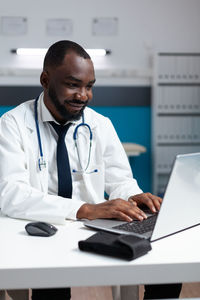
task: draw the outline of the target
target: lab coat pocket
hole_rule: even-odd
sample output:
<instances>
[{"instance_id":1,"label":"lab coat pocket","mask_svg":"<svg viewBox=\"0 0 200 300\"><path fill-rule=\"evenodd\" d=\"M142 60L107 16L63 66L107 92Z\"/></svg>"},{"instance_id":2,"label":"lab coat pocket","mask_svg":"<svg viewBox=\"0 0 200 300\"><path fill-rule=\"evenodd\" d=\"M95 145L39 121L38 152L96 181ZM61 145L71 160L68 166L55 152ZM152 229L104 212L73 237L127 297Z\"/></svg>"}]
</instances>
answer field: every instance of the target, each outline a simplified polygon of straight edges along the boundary
<instances>
[{"instance_id":1,"label":"lab coat pocket","mask_svg":"<svg viewBox=\"0 0 200 300\"><path fill-rule=\"evenodd\" d=\"M73 188L73 194L77 196L83 201L85 201L89 203L99 203L104 197L104 166L102 165L95 165L88 167L87 171L76 171L72 172Z\"/></svg>"}]
</instances>

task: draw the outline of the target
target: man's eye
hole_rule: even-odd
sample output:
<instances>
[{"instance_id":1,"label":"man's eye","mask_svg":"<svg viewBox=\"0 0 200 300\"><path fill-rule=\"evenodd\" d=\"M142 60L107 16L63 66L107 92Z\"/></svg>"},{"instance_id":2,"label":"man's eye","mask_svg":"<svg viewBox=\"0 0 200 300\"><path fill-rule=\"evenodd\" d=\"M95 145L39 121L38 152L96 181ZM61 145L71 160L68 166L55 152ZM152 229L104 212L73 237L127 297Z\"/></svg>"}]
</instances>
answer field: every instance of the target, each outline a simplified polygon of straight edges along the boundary
<instances>
[{"instance_id":1,"label":"man's eye","mask_svg":"<svg viewBox=\"0 0 200 300\"><path fill-rule=\"evenodd\" d=\"M92 89L93 86L92 85L88 85L87 87L87 91L88 90Z\"/></svg>"},{"instance_id":2,"label":"man's eye","mask_svg":"<svg viewBox=\"0 0 200 300\"><path fill-rule=\"evenodd\" d=\"M77 84L75 83L66 83L66 84L69 88L73 88L77 87Z\"/></svg>"}]
</instances>

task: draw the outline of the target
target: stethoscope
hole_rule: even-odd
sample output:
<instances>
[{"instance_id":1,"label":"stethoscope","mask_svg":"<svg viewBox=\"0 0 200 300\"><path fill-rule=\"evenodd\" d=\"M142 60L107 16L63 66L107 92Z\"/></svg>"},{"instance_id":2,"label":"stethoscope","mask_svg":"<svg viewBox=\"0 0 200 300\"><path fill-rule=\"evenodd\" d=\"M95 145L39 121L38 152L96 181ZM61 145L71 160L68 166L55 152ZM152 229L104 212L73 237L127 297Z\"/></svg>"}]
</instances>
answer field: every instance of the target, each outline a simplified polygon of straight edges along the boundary
<instances>
[{"instance_id":1,"label":"stethoscope","mask_svg":"<svg viewBox=\"0 0 200 300\"><path fill-rule=\"evenodd\" d=\"M93 136L92 131L90 127L86 122L85 124L84 115L83 113L82 116L82 123L81 123L75 127L73 135L73 139L75 144L76 152L77 150L78 161L80 166L80 170L78 170L72 169L72 173L77 173L82 174L84 173L89 174L98 172L97 168L89 172L87 172L88 167L89 167L91 156L91 152ZM78 132L81 126L87 127L89 134L89 146L88 157L86 165L86 167L84 168L81 162L78 144L77 142ZM35 123L38 141L39 148L39 152L38 165L40 171L41 171L46 168L47 164L44 158L42 147L41 137L40 132L38 118L38 103L39 95L35 100L34 105Z\"/></svg>"}]
</instances>

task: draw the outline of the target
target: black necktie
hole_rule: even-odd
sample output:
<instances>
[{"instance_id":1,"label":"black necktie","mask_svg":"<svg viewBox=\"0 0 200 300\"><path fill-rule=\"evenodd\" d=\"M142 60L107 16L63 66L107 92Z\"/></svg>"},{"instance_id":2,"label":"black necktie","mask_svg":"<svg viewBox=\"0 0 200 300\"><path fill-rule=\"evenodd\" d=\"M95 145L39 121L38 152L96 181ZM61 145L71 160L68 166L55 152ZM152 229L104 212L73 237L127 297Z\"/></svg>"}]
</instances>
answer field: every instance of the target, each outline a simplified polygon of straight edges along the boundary
<instances>
[{"instance_id":1,"label":"black necktie","mask_svg":"<svg viewBox=\"0 0 200 300\"><path fill-rule=\"evenodd\" d=\"M57 161L58 181L58 195L63 197L70 198L72 197L72 182L70 166L69 161L68 154L65 142L65 136L71 124L72 123L68 123L66 126L56 124L55 122L49 122L53 127L58 135L57 148Z\"/></svg>"}]
</instances>

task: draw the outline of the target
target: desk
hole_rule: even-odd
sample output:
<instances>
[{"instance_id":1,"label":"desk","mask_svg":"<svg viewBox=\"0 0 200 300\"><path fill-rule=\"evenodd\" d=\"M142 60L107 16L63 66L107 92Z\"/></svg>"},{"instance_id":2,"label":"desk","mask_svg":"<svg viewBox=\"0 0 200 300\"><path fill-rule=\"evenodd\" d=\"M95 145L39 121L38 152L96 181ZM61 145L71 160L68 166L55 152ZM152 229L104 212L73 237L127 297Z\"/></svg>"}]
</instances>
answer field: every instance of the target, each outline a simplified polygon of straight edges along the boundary
<instances>
[{"instance_id":1,"label":"desk","mask_svg":"<svg viewBox=\"0 0 200 300\"><path fill-rule=\"evenodd\" d=\"M18 220L0 216L0 238L1 242L0 253L0 289L16 289L50 287L114 285L144 284L159 283L188 282L200 281L200 225L191 229L153 243L152 244L152 250L146 255L130 262L122 260L99 255L82 252L78 249L77 244L79 240L89 237L94 232L83 227L82 222L76 221L74 222L66 221L66 225L61 226L57 226L59 230L54 236L48 238L40 237L32 237L27 235L24 228L28 221Z\"/></svg>"}]
</instances>

